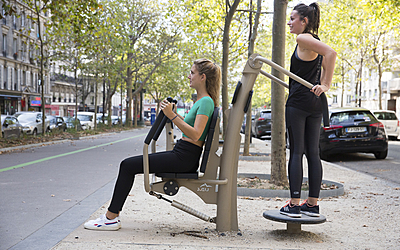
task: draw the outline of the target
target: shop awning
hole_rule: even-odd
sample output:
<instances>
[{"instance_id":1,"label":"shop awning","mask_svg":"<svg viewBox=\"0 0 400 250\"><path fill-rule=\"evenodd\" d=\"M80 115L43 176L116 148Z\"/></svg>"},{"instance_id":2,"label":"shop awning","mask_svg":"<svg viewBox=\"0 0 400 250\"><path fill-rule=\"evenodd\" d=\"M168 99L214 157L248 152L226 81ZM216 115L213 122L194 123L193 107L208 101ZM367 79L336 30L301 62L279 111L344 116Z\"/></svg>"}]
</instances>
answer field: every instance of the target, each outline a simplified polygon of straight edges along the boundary
<instances>
[{"instance_id":1,"label":"shop awning","mask_svg":"<svg viewBox=\"0 0 400 250\"><path fill-rule=\"evenodd\" d=\"M0 94L0 97L12 98L16 98L21 99L21 96L10 95L6 95Z\"/></svg>"}]
</instances>

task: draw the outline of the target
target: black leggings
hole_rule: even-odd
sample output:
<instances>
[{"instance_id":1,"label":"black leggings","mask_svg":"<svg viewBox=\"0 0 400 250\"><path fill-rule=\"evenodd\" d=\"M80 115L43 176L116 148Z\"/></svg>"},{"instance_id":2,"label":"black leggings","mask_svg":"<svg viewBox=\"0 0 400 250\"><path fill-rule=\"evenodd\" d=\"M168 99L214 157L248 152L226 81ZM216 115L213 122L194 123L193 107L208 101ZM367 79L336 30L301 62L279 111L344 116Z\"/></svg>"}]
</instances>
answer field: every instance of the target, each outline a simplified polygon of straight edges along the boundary
<instances>
[{"instance_id":1,"label":"black leggings","mask_svg":"<svg viewBox=\"0 0 400 250\"><path fill-rule=\"evenodd\" d=\"M300 198L303 175L303 166L302 162L303 154L306 154L308 165L309 189L309 197L315 198L319 198L320 189L322 178L322 167L319 155L319 139L322 117L321 113L314 114L292 107L286 107L286 124L289 140L290 156L288 169L289 175L289 181L291 198Z\"/></svg>"},{"instance_id":2,"label":"black leggings","mask_svg":"<svg viewBox=\"0 0 400 250\"><path fill-rule=\"evenodd\" d=\"M198 169L200 157L202 152L202 147L200 147L187 141L179 140L172 151L168 151L151 154L149 154L149 169L150 173L163 173L194 172ZM116 214L120 212L133 185L134 181L135 175L143 173L143 155L125 158L121 163L110 206L108 209L111 212Z\"/></svg>"}]
</instances>

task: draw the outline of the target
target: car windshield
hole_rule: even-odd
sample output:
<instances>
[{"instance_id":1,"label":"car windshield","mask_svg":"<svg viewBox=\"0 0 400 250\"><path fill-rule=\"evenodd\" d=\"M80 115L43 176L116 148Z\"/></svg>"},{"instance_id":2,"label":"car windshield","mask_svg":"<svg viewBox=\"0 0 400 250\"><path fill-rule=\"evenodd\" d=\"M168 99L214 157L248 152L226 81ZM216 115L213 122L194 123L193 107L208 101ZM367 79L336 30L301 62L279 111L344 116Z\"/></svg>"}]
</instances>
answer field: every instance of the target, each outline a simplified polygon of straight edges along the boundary
<instances>
[{"instance_id":1,"label":"car windshield","mask_svg":"<svg viewBox=\"0 0 400 250\"><path fill-rule=\"evenodd\" d=\"M331 115L330 122L332 125L336 125L346 123L351 123L363 121L369 122L375 119L371 113L367 111L344 111L346 112L332 113Z\"/></svg>"},{"instance_id":2,"label":"car windshield","mask_svg":"<svg viewBox=\"0 0 400 250\"><path fill-rule=\"evenodd\" d=\"M26 113L28 114L16 114L15 116L18 118L19 122L23 123L26 122L30 122L36 120L36 114L30 113Z\"/></svg>"},{"instance_id":3,"label":"car windshield","mask_svg":"<svg viewBox=\"0 0 400 250\"><path fill-rule=\"evenodd\" d=\"M91 121L91 116L85 115L79 115L77 116L80 121Z\"/></svg>"},{"instance_id":4,"label":"car windshield","mask_svg":"<svg viewBox=\"0 0 400 250\"><path fill-rule=\"evenodd\" d=\"M261 113L261 117L267 119L271 119L271 112L267 111L269 112L263 112Z\"/></svg>"}]
</instances>

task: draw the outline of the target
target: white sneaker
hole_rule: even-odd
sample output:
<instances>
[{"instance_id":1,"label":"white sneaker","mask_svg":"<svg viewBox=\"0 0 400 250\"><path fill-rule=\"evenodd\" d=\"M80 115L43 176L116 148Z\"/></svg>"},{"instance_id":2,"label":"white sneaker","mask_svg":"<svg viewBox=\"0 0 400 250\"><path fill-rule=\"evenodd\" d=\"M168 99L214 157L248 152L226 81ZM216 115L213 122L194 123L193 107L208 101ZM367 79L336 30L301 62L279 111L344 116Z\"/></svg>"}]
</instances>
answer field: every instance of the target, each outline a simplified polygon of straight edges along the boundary
<instances>
[{"instance_id":1,"label":"white sneaker","mask_svg":"<svg viewBox=\"0 0 400 250\"><path fill-rule=\"evenodd\" d=\"M103 215L98 218L99 219L91 220L89 221L84 224L84 228L92 230L115 231L121 228L121 223L118 216L112 220L107 219L104 213Z\"/></svg>"}]
</instances>

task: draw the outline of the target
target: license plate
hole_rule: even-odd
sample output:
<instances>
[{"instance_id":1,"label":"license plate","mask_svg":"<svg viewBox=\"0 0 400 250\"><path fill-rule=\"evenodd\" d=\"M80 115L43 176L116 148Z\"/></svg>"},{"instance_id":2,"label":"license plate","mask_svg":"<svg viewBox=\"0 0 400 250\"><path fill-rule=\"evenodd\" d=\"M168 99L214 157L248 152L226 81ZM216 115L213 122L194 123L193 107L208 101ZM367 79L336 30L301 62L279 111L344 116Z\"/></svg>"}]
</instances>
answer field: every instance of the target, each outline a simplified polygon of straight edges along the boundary
<instances>
[{"instance_id":1,"label":"license plate","mask_svg":"<svg viewBox=\"0 0 400 250\"><path fill-rule=\"evenodd\" d=\"M348 127L350 128L346 128L346 132L349 133L357 133L364 132L366 131L366 127Z\"/></svg>"}]
</instances>

